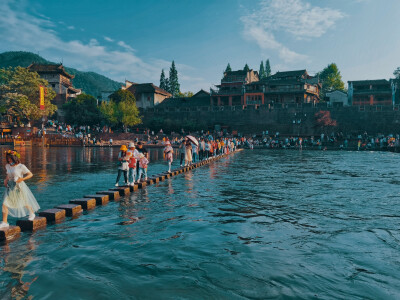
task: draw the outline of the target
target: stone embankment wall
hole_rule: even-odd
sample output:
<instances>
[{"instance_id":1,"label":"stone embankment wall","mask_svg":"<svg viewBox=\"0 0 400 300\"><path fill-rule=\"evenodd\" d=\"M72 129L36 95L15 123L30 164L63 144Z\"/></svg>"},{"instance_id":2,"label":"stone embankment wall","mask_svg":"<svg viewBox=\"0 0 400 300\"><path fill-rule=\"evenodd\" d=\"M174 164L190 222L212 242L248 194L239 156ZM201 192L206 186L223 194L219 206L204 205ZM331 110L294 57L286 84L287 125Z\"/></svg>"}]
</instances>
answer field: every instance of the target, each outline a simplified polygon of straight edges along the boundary
<instances>
[{"instance_id":1,"label":"stone embankment wall","mask_svg":"<svg viewBox=\"0 0 400 300\"><path fill-rule=\"evenodd\" d=\"M236 130L242 133L256 133L268 130L270 133L278 131L283 135L298 135L303 136L334 132L342 132L346 134L359 134L365 131L369 134L379 134L400 133L400 112L399 107L372 106L338 107L328 107L325 105L309 106L305 105L299 106L295 105L282 107L274 107L267 105L262 105L258 107L248 106L244 109L242 106L210 107L154 108L142 113L145 124L150 127L157 120L158 126L162 126L161 120L180 122L184 120L190 120L199 124L199 128L214 128L215 125L226 126L231 130ZM330 111L332 121L336 119L337 127L326 127L318 126L315 115L318 111Z\"/></svg>"}]
</instances>

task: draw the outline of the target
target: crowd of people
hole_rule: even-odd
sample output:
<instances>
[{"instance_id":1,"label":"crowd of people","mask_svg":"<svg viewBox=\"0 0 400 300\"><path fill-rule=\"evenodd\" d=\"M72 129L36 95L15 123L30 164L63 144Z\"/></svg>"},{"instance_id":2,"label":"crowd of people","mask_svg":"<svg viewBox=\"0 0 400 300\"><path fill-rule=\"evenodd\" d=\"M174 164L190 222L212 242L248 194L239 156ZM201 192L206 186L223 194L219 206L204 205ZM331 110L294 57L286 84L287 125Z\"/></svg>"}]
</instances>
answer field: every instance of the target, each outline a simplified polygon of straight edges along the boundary
<instances>
[{"instance_id":1,"label":"crowd of people","mask_svg":"<svg viewBox=\"0 0 400 300\"><path fill-rule=\"evenodd\" d=\"M199 140L191 136L187 136L179 141L175 140L175 144L166 138L163 142L164 147L163 154L164 158L168 164L168 173L171 173L172 164L174 160L174 150L173 145L179 144L179 151L180 167L189 166L194 163L216 156L229 153L235 151L238 146L242 145L242 141L235 138L230 139L226 138L215 139L211 136L207 138L199 138ZM124 180L124 185L128 185L132 186L135 182L139 182L143 180L147 180L147 171L149 163L149 153L142 142L138 142L136 147L134 142L130 142L128 146L122 145L118 156L119 166L115 186L119 186L119 182L122 175Z\"/></svg>"}]
</instances>

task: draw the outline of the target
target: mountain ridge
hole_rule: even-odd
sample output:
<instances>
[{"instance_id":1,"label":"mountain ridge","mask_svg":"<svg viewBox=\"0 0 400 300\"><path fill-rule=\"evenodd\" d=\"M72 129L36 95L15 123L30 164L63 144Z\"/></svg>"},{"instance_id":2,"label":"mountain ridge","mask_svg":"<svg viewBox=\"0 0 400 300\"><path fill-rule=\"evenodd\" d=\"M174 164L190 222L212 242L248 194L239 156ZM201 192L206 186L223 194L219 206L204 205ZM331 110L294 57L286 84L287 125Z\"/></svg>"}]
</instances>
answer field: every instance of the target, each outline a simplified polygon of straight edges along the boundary
<instances>
[{"instance_id":1,"label":"mountain ridge","mask_svg":"<svg viewBox=\"0 0 400 300\"><path fill-rule=\"evenodd\" d=\"M77 69L64 66L67 72L75 76L72 82L74 87L80 89L84 92L98 98L100 97L102 91L114 91L120 89L122 84L98 73L89 71L87 72L77 70ZM34 62L41 64L54 64L54 62L49 61L41 56L32 52L20 51L8 51L6 52L0 53L0 68L15 67L19 66L22 67L27 67Z\"/></svg>"}]
</instances>

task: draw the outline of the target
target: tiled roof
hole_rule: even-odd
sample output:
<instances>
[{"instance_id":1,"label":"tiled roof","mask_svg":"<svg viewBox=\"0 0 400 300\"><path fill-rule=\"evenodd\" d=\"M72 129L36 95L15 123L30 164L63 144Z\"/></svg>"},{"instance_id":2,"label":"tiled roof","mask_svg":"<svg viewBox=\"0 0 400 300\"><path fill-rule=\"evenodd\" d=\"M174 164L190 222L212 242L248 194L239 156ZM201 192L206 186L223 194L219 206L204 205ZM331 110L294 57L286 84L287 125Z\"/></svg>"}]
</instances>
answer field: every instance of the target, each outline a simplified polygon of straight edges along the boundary
<instances>
[{"instance_id":1,"label":"tiled roof","mask_svg":"<svg viewBox=\"0 0 400 300\"><path fill-rule=\"evenodd\" d=\"M141 84L132 84L127 90L131 91L133 94L138 93L158 93L164 95L168 97L171 97L172 95L166 91L156 86L152 83L145 83Z\"/></svg>"},{"instance_id":2,"label":"tiled roof","mask_svg":"<svg viewBox=\"0 0 400 300\"><path fill-rule=\"evenodd\" d=\"M193 97L197 97L210 96L210 93L202 89L201 90L192 96Z\"/></svg>"},{"instance_id":3,"label":"tiled roof","mask_svg":"<svg viewBox=\"0 0 400 300\"><path fill-rule=\"evenodd\" d=\"M307 73L308 72L304 69L305 70L296 70L292 71L278 72L270 77L274 78L291 77L295 77L293 76L299 77Z\"/></svg>"},{"instance_id":4,"label":"tiled roof","mask_svg":"<svg viewBox=\"0 0 400 300\"><path fill-rule=\"evenodd\" d=\"M348 83L352 83L354 87L354 85L358 85L379 84L390 84L388 83L390 82L385 79L378 79L376 80L366 80L352 81L348 81Z\"/></svg>"},{"instance_id":5,"label":"tiled roof","mask_svg":"<svg viewBox=\"0 0 400 300\"><path fill-rule=\"evenodd\" d=\"M50 73L58 73L63 75L68 78L72 79L76 76L70 74L66 72L62 64L38 64L34 63L27 67L30 71L33 71L39 73L37 74Z\"/></svg>"}]
</instances>

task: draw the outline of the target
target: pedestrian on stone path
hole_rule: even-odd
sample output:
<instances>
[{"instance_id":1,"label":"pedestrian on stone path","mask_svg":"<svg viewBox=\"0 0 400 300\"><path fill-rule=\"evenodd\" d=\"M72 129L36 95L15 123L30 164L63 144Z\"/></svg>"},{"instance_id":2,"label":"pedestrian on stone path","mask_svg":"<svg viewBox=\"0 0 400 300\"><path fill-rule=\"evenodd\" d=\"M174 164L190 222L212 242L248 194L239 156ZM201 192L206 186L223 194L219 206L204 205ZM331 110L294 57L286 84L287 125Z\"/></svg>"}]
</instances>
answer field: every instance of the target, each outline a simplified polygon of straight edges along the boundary
<instances>
[{"instance_id":1,"label":"pedestrian on stone path","mask_svg":"<svg viewBox=\"0 0 400 300\"><path fill-rule=\"evenodd\" d=\"M120 152L118 156L118 173L116 181L115 186L119 186L119 182L121 175L122 173L124 177L124 184L127 185L128 185L128 180L129 160L129 156L127 152L128 149L127 149L126 145L122 145L120 149Z\"/></svg>"},{"instance_id":2,"label":"pedestrian on stone path","mask_svg":"<svg viewBox=\"0 0 400 300\"><path fill-rule=\"evenodd\" d=\"M168 162L169 169L168 167L168 173L171 173L171 167L173 160L173 149L169 141L166 141L164 151L165 160Z\"/></svg>"},{"instance_id":3,"label":"pedestrian on stone path","mask_svg":"<svg viewBox=\"0 0 400 300\"><path fill-rule=\"evenodd\" d=\"M5 152L7 161L6 168L7 178L3 181L6 188L3 198L2 212L3 216L3 220L0 224L0 228L8 228L9 226L7 221L8 215L19 218L29 215L29 220L32 221L35 217L35 212L39 210L40 208L34 196L24 181L33 177L33 175L27 167L20 162L20 154L14 150L9 150Z\"/></svg>"}]
</instances>

